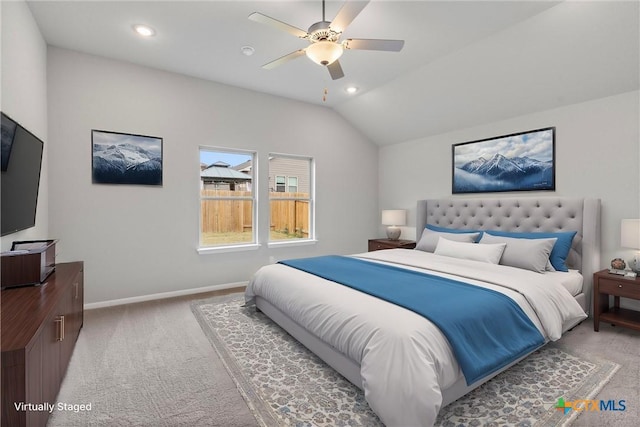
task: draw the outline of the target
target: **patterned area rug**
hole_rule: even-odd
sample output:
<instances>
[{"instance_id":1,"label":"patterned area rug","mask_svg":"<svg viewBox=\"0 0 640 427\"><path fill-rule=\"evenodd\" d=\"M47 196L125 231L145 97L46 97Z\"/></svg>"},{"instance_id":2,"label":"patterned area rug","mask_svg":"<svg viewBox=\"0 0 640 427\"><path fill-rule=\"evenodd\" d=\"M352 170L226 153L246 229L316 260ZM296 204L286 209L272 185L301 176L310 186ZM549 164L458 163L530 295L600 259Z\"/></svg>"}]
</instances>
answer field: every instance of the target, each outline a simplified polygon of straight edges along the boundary
<instances>
[{"instance_id":1,"label":"patterned area rug","mask_svg":"<svg viewBox=\"0 0 640 427\"><path fill-rule=\"evenodd\" d=\"M192 304L192 310L203 330L218 353L259 423L266 426L382 426L381 422L368 406L362 391L350 383L264 315L253 308L242 307L243 300L236 298L225 302L219 300L197 301ZM612 362L579 357L551 343L464 397L442 409L436 422L437 426L478 426L482 425L539 426L565 426L571 424L572 418L554 407L558 398L562 397L567 401L593 398L620 366Z\"/></svg>"}]
</instances>

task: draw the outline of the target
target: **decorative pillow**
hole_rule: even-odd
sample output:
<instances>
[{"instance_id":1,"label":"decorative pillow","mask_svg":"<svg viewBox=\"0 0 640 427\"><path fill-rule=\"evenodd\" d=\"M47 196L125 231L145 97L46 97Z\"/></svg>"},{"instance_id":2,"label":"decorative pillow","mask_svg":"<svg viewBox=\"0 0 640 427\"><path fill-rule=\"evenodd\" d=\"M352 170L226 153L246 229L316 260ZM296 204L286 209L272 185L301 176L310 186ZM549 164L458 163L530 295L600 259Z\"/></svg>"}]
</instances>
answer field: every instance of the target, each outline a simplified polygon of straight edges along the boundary
<instances>
[{"instance_id":1,"label":"decorative pillow","mask_svg":"<svg viewBox=\"0 0 640 427\"><path fill-rule=\"evenodd\" d=\"M498 264L506 246L506 243L494 244L484 244L466 243L453 241L440 237L436 248L434 254L452 257L479 261L494 264Z\"/></svg>"},{"instance_id":2,"label":"decorative pillow","mask_svg":"<svg viewBox=\"0 0 640 427\"><path fill-rule=\"evenodd\" d=\"M570 251L573 239L577 232L576 231L568 232L535 232L525 233L517 232L495 231L486 231L486 233L496 236L529 239L541 239L556 238L557 240L549 257L551 264L556 271L568 272L568 268L566 264L566 260Z\"/></svg>"},{"instance_id":3,"label":"decorative pillow","mask_svg":"<svg viewBox=\"0 0 640 427\"><path fill-rule=\"evenodd\" d=\"M500 264L529 270L540 273L545 273L550 254L558 238L544 239L526 239L494 236L485 232L479 243L486 244L505 243L506 245L504 252L500 261Z\"/></svg>"},{"instance_id":4,"label":"decorative pillow","mask_svg":"<svg viewBox=\"0 0 640 427\"><path fill-rule=\"evenodd\" d=\"M478 233L478 237L476 241L477 242L484 232L482 230L460 229L442 227L429 224L427 223L426 228L433 231L449 233L460 234Z\"/></svg>"},{"instance_id":5,"label":"decorative pillow","mask_svg":"<svg viewBox=\"0 0 640 427\"><path fill-rule=\"evenodd\" d=\"M451 233L432 231L425 228L420 239L415 248L417 250L429 252L434 252L438 242L439 236L449 240L470 243L474 243L478 237L479 233Z\"/></svg>"}]
</instances>

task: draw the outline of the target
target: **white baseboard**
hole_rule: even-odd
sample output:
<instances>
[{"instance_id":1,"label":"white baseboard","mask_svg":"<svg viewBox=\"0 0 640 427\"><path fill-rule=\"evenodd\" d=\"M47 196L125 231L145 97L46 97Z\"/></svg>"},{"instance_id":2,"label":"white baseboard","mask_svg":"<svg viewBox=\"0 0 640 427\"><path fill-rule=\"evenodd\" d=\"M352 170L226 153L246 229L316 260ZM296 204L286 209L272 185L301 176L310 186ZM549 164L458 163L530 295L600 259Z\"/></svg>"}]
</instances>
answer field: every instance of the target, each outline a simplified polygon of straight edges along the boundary
<instances>
[{"instance_id":1,"label":"white baseboard","mask_svg":"<svg viewBox=\"0 0 640 427\"><path fill-rule=\"evenodd\" d=\"M212 291L228 289L239 287L247 286L248 282L238 282L234 283L223 284L183 290L160 293L140 296L106 301L93 303L84 304L84 310L88 310L116 306L142 302L169 298L181 296L198 294Z\"/></svg>"}]
</instances>

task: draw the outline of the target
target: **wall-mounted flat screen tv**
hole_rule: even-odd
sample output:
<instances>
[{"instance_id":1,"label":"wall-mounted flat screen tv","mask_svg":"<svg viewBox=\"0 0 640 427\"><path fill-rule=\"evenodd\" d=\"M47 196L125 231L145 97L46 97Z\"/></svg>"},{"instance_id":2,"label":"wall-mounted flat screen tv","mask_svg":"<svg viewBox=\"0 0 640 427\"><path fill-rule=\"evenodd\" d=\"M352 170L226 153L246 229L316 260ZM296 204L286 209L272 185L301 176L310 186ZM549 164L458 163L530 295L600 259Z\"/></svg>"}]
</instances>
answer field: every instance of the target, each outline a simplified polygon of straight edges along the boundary
<instances>
[{"instance_id":1,"label":"wall-mounted flat screen tv","mask_svg":"<svg viewBox=\"0 0 640 427\"><path fill-rule=\"evenodd\" d=\"M0 177L1 187L1 236L6 235L35 226L36 213L43 149L43 142L38 138L4 113L0 113L1 119L1 173Z\"/></svg>"}]
</instances>

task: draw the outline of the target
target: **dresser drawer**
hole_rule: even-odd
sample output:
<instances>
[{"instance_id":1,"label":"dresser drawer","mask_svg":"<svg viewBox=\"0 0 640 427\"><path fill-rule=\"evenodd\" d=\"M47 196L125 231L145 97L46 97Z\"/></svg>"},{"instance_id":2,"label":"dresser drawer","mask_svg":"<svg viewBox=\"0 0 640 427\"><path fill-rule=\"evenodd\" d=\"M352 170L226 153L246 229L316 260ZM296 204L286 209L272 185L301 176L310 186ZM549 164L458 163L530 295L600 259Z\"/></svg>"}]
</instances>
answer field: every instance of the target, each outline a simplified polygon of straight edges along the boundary
<instances>
[{"instance_id":1,"label":"dresser drawer","mask_svg":"<svg viewBox=\"0 0 640 427\"><path fill-rule=\"evenodd\" d=\"M368 242L368 251L374 251L388 249L394 249L398 248L403 249L412 249L416 247L416 242L411 240L400 240L378 239L370 239Z\"/></svg>"},{"instance_id":2,"label":"dresser drawer","mask_svg":"<svg viewBox=\"0 0 640 427\"><path fill-rule=\"evenodd\" d=\"M625 279L604 279L600 278L599 281L599 292L619 296L631 298L640 299L640 286L633 281L628 281Z\"/></svg>"}]
</instances>

